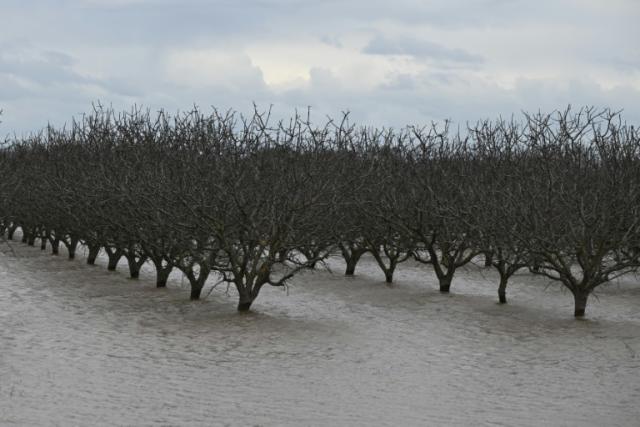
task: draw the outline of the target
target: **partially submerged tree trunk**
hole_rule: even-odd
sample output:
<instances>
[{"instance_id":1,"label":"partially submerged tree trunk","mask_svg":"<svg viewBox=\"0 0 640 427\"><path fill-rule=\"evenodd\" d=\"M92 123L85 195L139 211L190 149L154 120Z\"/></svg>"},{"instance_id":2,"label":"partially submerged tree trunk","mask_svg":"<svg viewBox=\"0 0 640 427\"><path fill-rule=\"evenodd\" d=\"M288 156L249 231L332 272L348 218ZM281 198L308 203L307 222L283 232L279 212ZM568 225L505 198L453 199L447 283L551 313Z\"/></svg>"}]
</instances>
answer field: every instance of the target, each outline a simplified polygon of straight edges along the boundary
<instances>
[{"instance_id":1,"label":"partially submerged tree trunk","mask_svg":"<svg viewBox=\"0 0 640 427\"><path fill-rule=\"evenodd\" d=\"M385 283L392 283L393 279L393 275L396 267L396 263L391 259L389 259L389 265L386 265L379 252L373 249L371 251L378 265L383 272L385 279Z\"/></svg>"},{"instance_id":2,"label":"partially submerged tree trunk","mask_svg":"<svg viewBox=\"0 0 640 427\"><path fill-rule=\"evenodd\" d=\"M346 243L340 243L339 246L343 257L346 263L345 276L353 276L358 262L362 255L368 252L368 248L359 245L359 244L351 242Z\"/></svg>"},{"instance_id":3,"label":"partially submerged tree trunk","mask_svg":"<svg viewBox=\"0 0 640 427\"><path fill-rule=\"evenodd\" d=\"M441 275L438 276L439 284L439 291L442 293L449 293L450 291L450 287L452 282L453 274L454 270L449 270L446 274L439 276Z\"/></svg>"},{"instance_id":4,"label":"partially submerged tree trunk","mask_svg":"<svg viewBox=\"0 0 640 427\"><path fill-rule=\"evenodd\" d=\"M108 256L108 264L107 269L110 271L115 271L117 267L119 261L123 255L123 250L118 248L105 246L105 251Z\"/></svg>"},{"instance_id":5,"label":"partially submerged tree trunk","mask_svg":"<svg viewBox=\"0 0 640 427\"><path fill-rule=\"evenodd\" d=\"M375 243L371 243L369 246L369 250L372 254L377 264L384 273L386 283L393 283L393 275L398 264L408 259L411 253L406 251L403 255L402 251L394 247L390 247L385 244L379 245ZM388 261L388 265L383 258L383 253Z\"/></svg>"},{"instance_id":6,"label":"partially submerged tree trunk","mask_svg":"<svg viewBox=\"0 0 640 427\"><path fill-rule=\"evenodd\" d=\"M101 247L99 244L95 243L88 243L88 248L89 250L87 260L87 264L90 265L94 265L99 254Z\"/></svg>"},{"instance_id":7,"label":"partially submerged tree trunk","mask_svg":"<svg viewBox=\"0 0 640 427\"><path fill-rule=\"evenodd\" d=\"M175 264L182 271L189 282L191 289L189 297L190 301L196 301L200 299L200 294L202 293L202 289L207 281L211 272L211 266L207 261L199 262L195 260L191 260L188 264Z\"/></svg>"},{"instance_id":8,"label":"partially submerged tree trunk","mask_svg":"<svg viewBox=\"0 0 640 427\"><path fill-rule=\"evenodd\" d=\"M238 312L246 312L250 311L251 306L254 300L254 299L249 296L244 296L244 298L241 294L238 304L237 309Z\"/></svg>"},{"instance_id":9,"label":"partially submerged tree trunk","mask_svg":"<svg viewBox=\"0 0 640 427\"><path fill-rule=\"evenodd\" d=\"M41 243L40 248L42 251L46 250L46 246L48 238L48 233L42 233L40 237Z\"/></svg>"},{"instance_id":10,"label":"partially submerged tree trunk","mask_svg":"<svg viewBox=\"0 0 640 427\"><path fill-rule=\"evenodd\" d=\"M572 270L572 264L554 253L555 257L548 255L547 264L541 264L537 274L540 274L551 279L556 280L563 284L566 288L570 290L574 297L574 317L579 318L584 317L588 298L595 288L611 280L611 273L619 275L630 271L631 266L636 267L635 263L627 264L624 260L617 265L607 265L605 258L606 252L602 251L594 256L585 255L584 252L578 252L578 264L582 271L576 275L575 264ZM560 258L560 262L552 263Z\"/></svg>"},{"instance_id":11,"label":"partially submerged tree trunk","mask_svg":"<svg viewBox=\"0 0 640 427\"><path fill-rule=\"evenodd\" d=\"M58 237L52 236L51 233L48 237L51 246L52 254L53 255L58 255L59 253L59 249L60 241Z\"/></svg>"},{"instance_id":12,"label":"partially submerged tree trunk","mask_svg":"<svg viewBox=\"0 0 640 427\"><path fill-rule=\"evenodd\" d=\"M361 255L356 255L358 256L351 256L350 258L346 259L346 266L345 275L348 276L352 276L355 274L355 270L358 262Z\"/></svg>"},{"instance_id":13,"label":"partially submerged tree trunk","mask_svg":"<svg viewBox=\"0 0 640 427\"><path fill-rule=\"evenodd\" d=\"M395 268L395 266L392 268L384 271L385 278L385 282L391 284L393 281L393 276Z\"/></svg>"},{"instance_id":14,"label":"partially submerged tree trunk","mask_svg":"<svg viewBox=\"0 0 640 427\"><path fill-rule=\"evenodd\" d=\"M27 239L26 243L30 246L35 246L35 240L37 236L37 233L35 228L31 229L29 229L29 230L26 235L25 235Z\"/></svg>"},{"instance_id":15,"label":"partially submerged tree trunk","mask_svg":"<svg viewBox=\"0 0 640 427\"><path fill-rule=\"evenodd\" d=\"M156 287L161 288L166 287L167 282L170 274L174 266L170 263L165 264L164 266L162 260L157 261L153 260L154 265L156 269Z\"/></svg>"},{"instance_id":16,"label":"partially submerged tree trunk","mask_svg":"<svg viewBox=\"0 0 640 427\"><path fill-rule=\"evenodd\" d=\"M431 239L431 242L427 241L426 249L430 257L426 260L420 257L419 252L415 252L414 257L417 261L427 264L431 264L433 267L439 282L439 290L443 293L449 293L453 277L457 269L471 261L478 252L468 249L467 243L461 243L454 245L447 242L440 244L440 255L438 255L435 244L435 239Z\"/></svg>"},{"instance_id":17,"label":"partially submerged tree trunk","mask_svg":"<svg viewBox=\"0 0 640 427\"><path fill-rule=\"evenodd\" d=\"M249 312L253 303L257 298L262 287L267 284L274 286L285 286L287 280L293 276L296 272L290 272L278 279L272 281L270 277L273 266L270 262L262 262L258 269L249 273L245 272L239 276L235 277L233 281L239 294L239 299L237 311L243 313Z\"/></svg>"},{"instance_id":18,"label":"partially submerged tree trunk","mask_svg":"<svg viewBox=\"0 0 640 427\"><path fill-rule=\"evenodd\" d=\"M200 265L197 276L192 267L188 269L183 270L190 283L191 288L190 293L190 300L194 301L200 299L201 293L211 271L209 266L204 266Z\"/></svg>"},{"instance_id":19,"label":"partially submerged tree trunk","mask_svg":"<svg viewBox=\"0 0 640 427\"><path fill-rule=\"evenodd\" d=\"M524 257L520 254L515 254L510 257L500 248L492 254L494 255L493 265L499 273L499 283L498 292L499 302L503 304L507 303L506 292L509 279L519 270L527 266L527 264L523 261Z\"/></svg>"},{"instance_id":20,"label":"partially submerged tree trunk","mask_svg":"<svg viewBox=\"0 0 640 427\"><path fill-rule=\"evenodd\" d=\"M499 301L502 305L503 304L507 303L506 294L506 290L508 282L508 276L505 274L500 273L500 281L498 291Z\"/></svg>"},{"instance_id":21,"label":"partially submerged tree trunk","mask_svg":"<svg viewBox=\"0 0 640 427\"><path fill-rule=\"evenodd\" d=\"M70 235L62 239L63 244L65 245L68 251L68 258L70 259L74 259L77 247L79 241L78 237L74 235Z\"/></svg>"},{"instance_id":22,"label":"partially submerged tree trunk","mask_svg":"<svg viewBox=\"0 0 640 427\"><path fill-rule=\"evenodd\" d=\"M263 285L267 283L270 269L266 266L258 272L257 276L253 278L253 281L245 282L246 278L244 280L241 278L236 278L235 284L239 294L239 300L237 308L237 312L248 312L259 293Z\"/></svg>"},{"instance_id":23,"label":"partially submerged tree trunk","mask_svg":"<svg viewBox=\"0 0 640 427\"><path fill-rule=\"evenodd\" d=\"M146 262L147 258L146 256L141 256L137 254L135 250L128 250L125 255L126 260L127 259L129 268L130 278L134 279L138 279L141 267Z\"/></svg>"},{"instance_id":24,"label":"partially submerged tree trunk","mask_svg":"<svg viewBox=\"0 0 640 427\"><path fill-rule=\"evenodd\" d=\"M18 227L18 225L14 223L13 223L8 227L7 232L7 239L9 240L13 240L15 232Z\"/></svg>"},{"instance_id":25,"label":"partially submerged tree trunk","mask_svg":"<svg viewBox=\"0 0 640 427\"><path fill-rule=\"evenodd\" d=\"M590 292L583 290L574 290L573 293L575 305L574 315L577 319L585 316L585 312L588 298Z\"/></svg>"}]
</instances>

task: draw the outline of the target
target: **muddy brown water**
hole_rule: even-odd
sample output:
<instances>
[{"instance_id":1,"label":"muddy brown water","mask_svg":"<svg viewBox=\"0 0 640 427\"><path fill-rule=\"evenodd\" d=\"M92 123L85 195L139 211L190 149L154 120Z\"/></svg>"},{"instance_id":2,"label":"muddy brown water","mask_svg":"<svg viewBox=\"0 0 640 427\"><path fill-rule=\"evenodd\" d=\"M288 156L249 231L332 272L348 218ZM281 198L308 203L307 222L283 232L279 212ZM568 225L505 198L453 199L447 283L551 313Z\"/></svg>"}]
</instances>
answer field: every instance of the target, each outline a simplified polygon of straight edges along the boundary
<instances>
[{"instance_id":1,"label":"muddy brown water","mask_svg":"<svg viewBox=\"0 0 640 427\"><path fill-rule=\"evenodd\" d=\"M332 271L307 272L296 278L287 292L273 288L264 289L249 315L236 314L234 291L216 287L204 301L188 302L188 291L179 274L172 275L167 289L155 289L153 271L146 266L139 281L127 280L125 264L116 272L107 272L104 256L95 267L85 265L81 248L78 260L71 261L13 242L13 253L0 242L0 425L107 425L422 426L426 425L583 426L640 426L640 287L638 277L629 276L600 290L587 308L587 320L574 320L571 296L557 285L523 274L515 277L508 291L509 305L496 304L497 276L477 265L462 269L453 282L451 295L439 294L433 274L425 265L401 264L391 287L371 259L364 258L354 279L343 278L340 259L331 259Z\"/></svg>"}]
</instances>

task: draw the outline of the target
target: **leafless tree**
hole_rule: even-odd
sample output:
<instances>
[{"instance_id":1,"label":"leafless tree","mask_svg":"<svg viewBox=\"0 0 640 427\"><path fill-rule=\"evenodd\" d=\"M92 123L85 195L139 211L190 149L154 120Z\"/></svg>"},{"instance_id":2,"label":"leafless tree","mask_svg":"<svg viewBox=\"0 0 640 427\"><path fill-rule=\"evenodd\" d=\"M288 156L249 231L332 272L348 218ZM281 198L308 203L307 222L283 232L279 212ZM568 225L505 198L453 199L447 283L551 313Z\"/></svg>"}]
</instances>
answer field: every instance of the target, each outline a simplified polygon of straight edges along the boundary
<instances>
[{"instance_id":1,"label":"leafless tree","mask_svg":"<svg viewBox=\"0 0 640 427\"><path fill-rule=\"evenodd\" d=\"M513 198L522 184L515 177L519 176L522 158L525 148L523 141L525 130L522 125L514 120L508 121L501 119L494 122L486 121L478 123L468 130L473 139L474 154L468 170L475 178L463 189L467 203L459 208L458 217L471 230L475 230L475 247L484 248L485 266L494 267L499 275L498 295L500 303L506 303L506 289L510 278L518 271L530 265L531 258L528 246L524 244L512 233L518 226L522 212Z\"/></svg>"},{"instance_id":2,"label":"leafless tree","mask_svg":"<svg viewBox=\"0 0 640 427\"><path fill-rule=\"evenodd\" d=\"M471 261L480 251L473 245L472 233L458 217L457 212L466 205L463 189L474 179L466 173L471 159L470 152L469 139L458 134L451 134L447 125L441 130L435 124L428 128L410 128L410 136L402 147L406 163L403 169L398 171L400 181L406 184L397 188L396 192L388 196L387 205L395 207L390 219L396 227L415 244L414 257L419 262L432 265L439 282L441 292L448 293L456 270Z\"/></svg>"},{"instance_id":3,"label":"leafless tree","mask_svg":"<svg viewBox=\"0 0 640 427\"><path fill-rule=\"evenodd\" d=\"M555 114L528 115L529 141L528 159L520 171L520 188L513 198L522 213L520 225L514 233L522 245L528 247L538 268L534 272L560 282L572 292L575 302L575 317L584 316L588 297L595 288L638 267L638 259L625 255L625 249L636 246L640 235L640 181L638 165L640 142L637 131L622 123L618 114L607 110L599 112L589 108L573 112L569 109Z\"/></svg>"},{"instance_id":4,"label":"leafless tree","mask_svg":"<svg viewBox=\"0 0 640 427\"><path fill-rule=\"evenodd\" d=\"M46 128L43 132L10 141L0 148L0 168L6 178L0 184L0 230L10 238L19 226L26 244L50 243L54 254L62 242L72 259L79 243L89 247L88 264L93 264L102 249L109 257L108 268L114 270L123 256L128 260L130 276L136 278L147 259L157 268L157 286L164 287L173 268L179 268L191 284L190 299L198 299L206 282L213 275L238 289L240 311L248 311L264 285L285 286L301 269L312 268L338 247L347 264L346 275L352 275L362 254L370 252L390 283L397 265L411 256L433 267L442 292L449 292L455 271L481 253L500 275L499 299L505 303L508 279L523 266L562 283L575 295L575 316L583 316L588 295L599 285L637 268L640 262L640 146L638 130L621 122L618 113L590 109L546 115L527 115L525 122L480 122L465 133L450 131L449 126L409 127L399 131L357 127L349 124L348 116L319 128L299 117L272 125L269 112L243 117L231 112L206 115L196 109L172 117L161 111L155 116L139 108L119 114L97 105L92 112L62 129Z\"/></svg>"}]
</instances>

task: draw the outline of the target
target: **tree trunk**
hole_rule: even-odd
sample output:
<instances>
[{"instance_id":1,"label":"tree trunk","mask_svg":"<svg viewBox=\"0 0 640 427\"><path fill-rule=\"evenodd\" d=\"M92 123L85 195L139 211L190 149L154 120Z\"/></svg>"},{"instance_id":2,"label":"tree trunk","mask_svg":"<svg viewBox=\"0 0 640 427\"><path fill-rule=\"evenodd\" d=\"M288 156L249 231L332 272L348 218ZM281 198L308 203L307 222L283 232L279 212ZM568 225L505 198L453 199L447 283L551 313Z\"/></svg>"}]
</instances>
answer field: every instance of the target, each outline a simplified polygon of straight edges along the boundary
<instances>
[{"instance_id":1,"label":"tree trunk","mask_svg":"<svg viewBox=\"0 0 640 427\"><path fill-rule=\"evenodd\" d=\"M192 270L187 276L190 282L191 287L190 298L192 301L200 299L201 292L204 286L211 271L207 268L200 266L200 270L197 279L195 277Z\"/></svg>"},{"instance_id":2,"label":"tree trunk","mask_svg":"<svg viewBox=\"0 0 640 427\"><path fill-rule=\"evenodd\" d=\"M239 312L247 312L249 311L253 301L251 300L246 300L242 298L241 298L238 303L237 310Z\"/></svg>"},{"instance_id":3,"label":"tree trunk","mask_svg":"<svg viewBox=\"0 0 640 427\"><path fill-rule=\"evenodd\" d=\"M506 294L506 290L508 281L508 277L504 274L500 273L500 282L498 291L499 301L502 305L503 304L507 303Z\"/></svg>"},{"instance_id":4,"label":"tree trunk","mask_svg":"<svg viewBox=\"0 0 640 427\"><path fill-rule=\"evenodd\" d=\"M589 295L588 291L579 290L573 292L574 296L575 306L574 316L577 318L585 316L585 312L587 301Z\"/></svg>"},{"instance_id":5,"label":"tree trunk","mask_svg":"<svg viewBox=\"0 0 640 427\"><path fill-rule=\"evenodd\" d=\"M96 244L90 244L88 245L89 251L87 259L87 264L90 265L94 265L101 248L101 246Z\"/></svg>"},{"instance_id":6,"label":"tree trunk","mask_svg":"<svg viewBox=\"0 0 640 427\"><path fill-rule=\"evenodd\" d=\"M52 254L53 255L59 255L59 246L60 242L59 239L56 238L50 241L51 246Z\"/></svg>"},{"instance_id":7,"label":"tree trunk","mask_svg":"<svg viewBox=\"0 0 640 427\"><path fill-rule=\"evenodd\" d=\"M107 250L108 258L108 264L107 269L110 271L115 271L118 263L123 254L121 250L119 249L112 250L114 251Z\"/></svg>"},{"instance_id":8,"label":"tree trunk","mask_svg":"<svg viewBox=\"0 0 640 427\"><path fill-rule=\"evenodd\" d=\"M361 257L366 251L361 249L353 249L349 246L345 248L341 246L342 255L346 262L346 267L345 276L353 276L355 273L356 266L358 262Z\"/></svg>"},{"instance_id":9,"label":"tree trunk","mask_svg":"<svg viewBox=\"0 0 640 427\"><path fill-rule=\"evenodd\" d=\"M130 277L132 279L138 279L139 277L139 271L140 269L135 256L127 256L128 265L129 269Z\"/></svg>"},{"instance_id":10,"label":"tree trunk","mask_svg":"<svg viewBox=\"0 0 640 427\"><path fill-rule=\"evenodd\" d=\"M163 266L163 257L153 256L151 258L156 270L156 288L165 288L170 274L173 269L173 264L169 263L165 266Z\"/></svg>"},{"instance_id":11,"label":"tree trunk","mask_svg":"<svg viewBox=\"0 0 640 427\"><path fill-rule=\"evenodd\" d=\"M387 256L389 262L389 266L386 265L382 256L379 251L375 245L370 245L373 247L370 251L374 258L376 262L385 275L385 282L389 284L393 282L393 276L397 263L397 257L391 257Z\"/></svg>"},{"instance_id":12,"label":"tree trunk","mask_svg":"<svg viewBox=\"0 0 640 427\"><path fill-rule=\"evenodd\" d=\"M348 276L352 276L355 274L355 270L358 262L362 255L362 253L357 252L353 253L348 257L344 257L347 264L346 266L345 275Z\"/></svg>"},{"instance_id":13,"label":"tree trunk","mask_svg":"<svg viewBox=\"0 0 640 427\"><path fill-rule=\"evenodd\" d=\"M191 287L190 296L190 300L194 301L200 299L202 288L201 286L194 286L194 284L192 284Z\"/></svg>"},{"instance_id":14,"label":"tree trunk","mask_svg":"<svg viewBox=\"0 0 640 427\"><path fill-rule=\"evenodd\" d=\"M191 283L190 300L195 301L195 300L199 300L201 295L202 290L206 281L206 277L204 278L199 278L195 281Z\"/></svg>"},{"instance_id":15,"label":"tree trunk","mask_svg":"<svg viewBox=\"0 0 640 427\"><path fill-rule=\"evenodd\" d=\"M443 293L449 293L452 280L452 276L447 275L440 278L439 277L440 292Z\"/></svg>"},{"instance_id":16,"label":"tree trunk","mask_svg":"<svg viewBox=\"0 0 640 427\"><path fill-rule=\"evenodd\" d=\"M47 238L44 236L41 237L41 242L40 249L44 251L46 248Z\"/></svg>"},{"instance_id":17,"label":"tree trunk","mask_svg":"<svg viewBox=\"0 0 640 427\"><path fill-rule=\"evenodd\" d=\"M144 263L146 261L146 257L138 257L133 254L128 254L124 256L127 258L130 275L130 278L134 279L138 279L141 267Z\"/></svg>"},{"instance_id":18,"label":"tree trunk","mask_svg":"<svg viewBox=\"0 0 640 427\"><path fill-rule=\"evenodd\" d=\"M165 267L159 266L156 265L156 269L157 277L156 284L157 288L161 288L166 287L167 282L170 274L173 268L172 266Z\"/></svg>"},{"instance_id":19,"label":"tree trunk","mask_svg":"<svg viewBox=\"0 0 640 427\"><path fill-rule=\"evenodd\" d=\"M384 271L386 284L387 283L389 283L389 284L393 282L393 276L394 272L392 269L388 269Z\"/></svg>"},{"instance_id":20,"label":"tree trunk","mask_svg":"<svg viewBox=\"0 0 640 427\"><path fill-rule=\"evenodd\" d=\"M248 289L246 289L244 285L241 288L236 282L236 287L239 292L239 300L237 308L237 312L246 312L250 311L250 308L256 296L252 296L252 292Z\"/></svg>"},{"instance_id":21,"label":"tree trunk","mask_svg":"<svg viewBox=\"0 0 640 427\"><path fill-rule=\"evenodd\" d=\"M355 270L357 263L357 259L351 258L347 261L347 262L345 274L347 276L352 276L355 274Z\"/></svg>"},{"instance_id":22,"label":"tree trunk","mask_svg":"<svg viewBox=\"0 0 640 427\"><path fill-rule=\"evenodd\" d=\"M9 240L13 240L15 231L16 231L17 227L18 226L13 224L8 228L7 235L7 239Z\"/></svg>"},{"instance_id":23,"label":"tree trunk","mask_svg":"<svg viewBox=\"0 0 640 427\"><path fill-rule=\"evenodd\" d=\"M27 244L30 246L35 246L35 240L36 238L35 233L29 233L28 236L27 240Z\"/></svg>"},{"instance_id":24,"label":"tree trunk","mask_svg":"<svg viewBox=\"0 0 640 427\"><path fill-rule=\"evenodd\" d=\"M63 239L63 243L64 243L68 250L68 257L70 260L75 258L76 249L78 244L78 239L75 237L70 237L68 242L66 239Z\"/></svg>"},{"instance_id":25,"label":"tree trunk","mask_svg":"<svg viewBox=\"0 0 640 427\"><path fill-rule=\"evenodd\" d=\"M486 251L488 252L484 252L485 258L484 266L487 268L492 266L494 253L493 251Z\"/></svg>"}]
</instances>

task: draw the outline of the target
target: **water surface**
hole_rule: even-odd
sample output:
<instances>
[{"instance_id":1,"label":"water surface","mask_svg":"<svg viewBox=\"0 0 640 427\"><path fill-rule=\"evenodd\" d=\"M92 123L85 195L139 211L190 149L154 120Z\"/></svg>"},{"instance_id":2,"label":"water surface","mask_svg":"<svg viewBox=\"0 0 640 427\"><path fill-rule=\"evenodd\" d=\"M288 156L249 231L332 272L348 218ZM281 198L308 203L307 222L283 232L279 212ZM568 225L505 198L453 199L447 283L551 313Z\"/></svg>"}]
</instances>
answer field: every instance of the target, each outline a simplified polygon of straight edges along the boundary
<instances>
[{"instance_id":1,"label":"water surface","mask_svg":"<svg viewBox=\"0 0 640 427\"><path fill-rule=\"evenodd\" d=\"M371 425L640 426L640 288L638 277L628 277L601 290L587 308L587 320L573 320L572 297L558 286L525 274L514 277L506 307L496 303L496 274L476 266L465 267L454 280L451 295L441 295L428 266L401 264L394 285L388 287L371 259L364 259L353 279L343 277L340 259L331 260L332 271L307 272L294 280L287 293L275 288L265 288L250 315L236 314L234 291L216 287L204 301L190 303L186 286L178 273L172 276L168 289L155 289L152 269L146 269L138 281L127 279L123 264L116 273L106 272L104 257L93 267L84 264L84 257L71 261L13 242L13 251L0 242L0 425L292 425Z\"/></svg>"}]
</instances>

